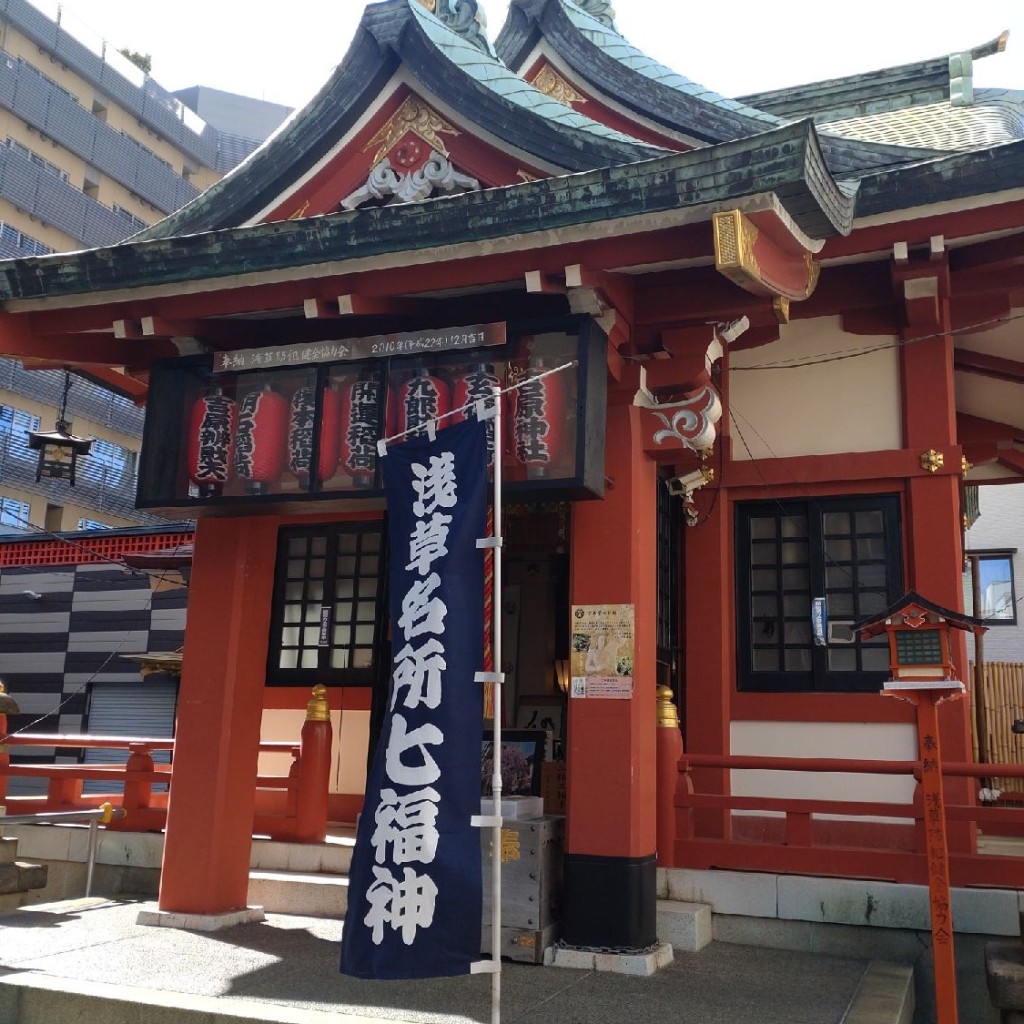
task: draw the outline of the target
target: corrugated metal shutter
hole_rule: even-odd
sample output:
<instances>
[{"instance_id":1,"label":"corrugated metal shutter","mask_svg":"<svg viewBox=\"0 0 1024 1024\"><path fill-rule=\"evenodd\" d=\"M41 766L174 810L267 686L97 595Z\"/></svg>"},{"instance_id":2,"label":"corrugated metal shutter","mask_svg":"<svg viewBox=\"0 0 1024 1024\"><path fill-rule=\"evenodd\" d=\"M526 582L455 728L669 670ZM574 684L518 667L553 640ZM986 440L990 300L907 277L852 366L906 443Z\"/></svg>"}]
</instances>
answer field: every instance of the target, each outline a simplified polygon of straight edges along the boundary
<instances>
[{"instance_id":1,"label":"corrugated metal shutter","mask_svg":"<svg viewBox=\"0 0 1024 1024\"><path fill-rule=\"evenodd\" d=\"M173 737L178 685L176 679L121 683L122 682L97 682L92 686L85 732L94 735L101 735L160 738ZM124 763L128 756L127 751L96 749L86 749L84 758L85 764ZM102 782L91 782L82 787L85 793L113 792L121 789ZM158 763L170 763L169 751L154 752L154 761Z\"/></svg>"}]
</instances>

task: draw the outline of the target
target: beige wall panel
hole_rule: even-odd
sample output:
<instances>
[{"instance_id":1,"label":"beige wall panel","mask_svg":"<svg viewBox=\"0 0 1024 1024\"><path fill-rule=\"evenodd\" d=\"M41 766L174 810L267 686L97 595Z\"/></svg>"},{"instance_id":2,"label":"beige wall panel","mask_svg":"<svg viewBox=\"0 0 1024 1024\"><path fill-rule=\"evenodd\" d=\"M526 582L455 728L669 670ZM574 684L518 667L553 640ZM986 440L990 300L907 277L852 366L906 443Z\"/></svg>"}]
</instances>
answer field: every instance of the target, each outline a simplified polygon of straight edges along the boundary
<instances>
[{"instance_id":1,"label":"beige wall panel","mask_svg":"<svg viewBox=\"0 0 1024 1024\"><path fill-rule=\"evenodd\" d=\"M902 447L898 358L895 338L855 336L842 332L838 316L791 323L782 327L780 340L772 345L730 353L729 405L732 418L733 458L737 460L831 454L852 451L892 450ZM837 361L820 362L838 353L864 353ZM755 368L779 363L788 364L786 369Z\"/></svg>"},{"instance_id":2,"label":"beige wall panel","mask_svg":"<svg viewBox=\"0 0 1024 1024\"><path fill-rule=\"evenodd\" d=\"M331 768L329 791L333 793L360 794L365 792L366 774L365 765L369 731L369 712L353 711L331 711L332 737ZM305 710L264 709L262 717L261 741L299 743L305 716ZM293 761L289 753L260 753L258 774L286 776Z\"/></svg>"},{"instance_id":3,"label":"beige wall panel","mask_svg":"<svg viewBox=\"0 0 1024 1024\"><path fill-rule=\"evenodd\" d=\"M916 731L914 725L865 723L734 721L731 725L731 754L752 756L913 760L917 758ZM735 794L749 796L910 803L915 784L910 776L834 773L799 773L775 771L744 771L732 771L732 789ZM854 701L864 699L858 695L850 698Z\"/></svg>"}]
</instances>

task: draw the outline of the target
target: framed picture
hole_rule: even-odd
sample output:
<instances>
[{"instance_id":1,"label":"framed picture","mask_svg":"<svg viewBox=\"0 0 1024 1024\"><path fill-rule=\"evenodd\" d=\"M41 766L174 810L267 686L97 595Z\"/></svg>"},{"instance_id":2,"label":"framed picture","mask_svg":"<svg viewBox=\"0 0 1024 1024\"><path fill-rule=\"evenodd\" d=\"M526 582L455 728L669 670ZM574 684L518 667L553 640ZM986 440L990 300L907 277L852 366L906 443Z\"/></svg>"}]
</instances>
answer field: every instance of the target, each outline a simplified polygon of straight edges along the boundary
<instances>
[{"instance_id":1,"label":"framed picture","mask_svg":"<svg viewBox=\"0 0 1024 1024\"><path fill-rule=\"evenodd\" d=\"M501 738L502 796L540 795L541 766L547 733L543 730L503 730ZM490 797L493 770L494 740L493 730L484 730L481 752L481 796Z\"/></svg>"},{"instance_id":2,"label":"framed picture","mask_svg":"<svg viewBox=\"0 0 1024 1024\"><path fill-rule=\"evenodd\" d=\"M545 760L554 760L556 746L560 749L564 736L564 727L566 712L566 698L559 695L527 695L520 698L516 721L517 728L526 729L543 729L547 735L545 754Z\"/></svg>"}]
</instances>

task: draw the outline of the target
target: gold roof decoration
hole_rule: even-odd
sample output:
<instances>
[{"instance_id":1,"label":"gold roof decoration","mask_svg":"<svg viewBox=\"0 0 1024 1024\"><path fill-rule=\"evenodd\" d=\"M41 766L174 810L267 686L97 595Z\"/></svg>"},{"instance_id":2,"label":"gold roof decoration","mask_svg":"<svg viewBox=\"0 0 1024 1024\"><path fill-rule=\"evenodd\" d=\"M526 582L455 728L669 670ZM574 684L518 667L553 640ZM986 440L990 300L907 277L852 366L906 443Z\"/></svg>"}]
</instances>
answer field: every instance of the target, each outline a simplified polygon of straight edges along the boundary
<instances>
[{"instance_id":1,"label":"gold roof decoration","mask_svg":"<svg viewBox=\"0 0 1024 1024\"><path fill-rule=\"evenodd\" d=\"M372 162L375 166L409 131L416 135L435 151L444 156L449 156L448 151L440 134L457 135L461 133L417 97L410 95L364 148L378 147Z\"/></svg>"},{"instance_id":2,"label":"gold roof decoration","mask_svg":"<svg viewBox=\"0 0 1024 1024\"><path fill-rule=\"evenodd\" d=\"M531 83L537 90L564 105L571 107L578 103L586 103L586 98L576 91L568 81L564 78L549 64L545 63Z\"/></svg>"}]
</instances>

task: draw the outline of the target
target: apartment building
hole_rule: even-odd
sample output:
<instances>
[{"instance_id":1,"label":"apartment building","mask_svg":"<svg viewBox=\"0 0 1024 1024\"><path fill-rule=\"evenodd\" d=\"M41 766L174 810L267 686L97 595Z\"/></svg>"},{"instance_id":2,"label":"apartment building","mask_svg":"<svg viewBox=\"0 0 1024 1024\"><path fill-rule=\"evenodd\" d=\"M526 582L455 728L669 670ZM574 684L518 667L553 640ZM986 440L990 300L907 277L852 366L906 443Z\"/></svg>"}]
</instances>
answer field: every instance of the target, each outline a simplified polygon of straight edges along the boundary
<instances>
[{"instance_id":1,"label":"apartment building","mask_svg":"<svg viewBox=\"0 0 1024 1024\"><path fill-rule=\"evenodd\" d=\"M101 34L68 16L54 0L0 0L0 258L15 258L115 244L182 206L246 157L290 112L285 106L219 92L211 105L210 90L195 88L174 96L117 51ZM130 400L76 374L68 396L67 417L75 434L97 438L71 489L66 482L35 481L36 453L27 449L27 431L52 429L66 378L61 370L27 370L14 360L0 360L0 534L41 528L55 532L100 526L116 527L160 522L158 518L134 510L136 456L141 443L142 412ZM209 121L199 115L200 101L217 112Z\"/></svg>"}]
</instances>

